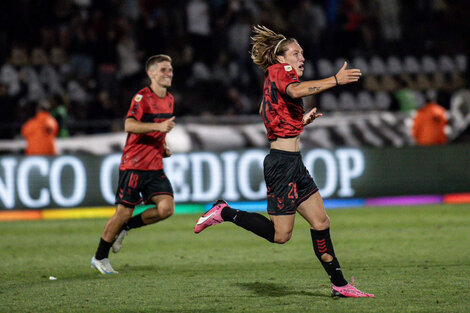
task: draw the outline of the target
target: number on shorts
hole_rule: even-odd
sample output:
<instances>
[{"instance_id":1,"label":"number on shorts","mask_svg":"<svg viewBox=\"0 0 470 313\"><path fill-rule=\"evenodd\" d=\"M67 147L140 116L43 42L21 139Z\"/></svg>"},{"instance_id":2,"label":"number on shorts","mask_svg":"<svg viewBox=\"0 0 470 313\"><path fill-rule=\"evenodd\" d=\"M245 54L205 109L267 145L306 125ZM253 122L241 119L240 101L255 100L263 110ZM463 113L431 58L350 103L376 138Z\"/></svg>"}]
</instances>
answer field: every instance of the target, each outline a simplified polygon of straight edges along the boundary
<instances>
[{"instance_id":1,"label":"number on shorts","mask_svg":"<svg viewBox=\"0 0 470 313\"><path fill-rule=\"evenodd\" d=\"M290 187L290 190L288 194L288 198L291 199L297 199L298 197L297 188L296 183L292 182L290 182L288 186Z\"/></svg>"},{"instance_id":2,"label":"number on shorts","mask_svg":"<svg viewBox=\"0 0 470 313\"><path fill-rule=\"evenodd\" d=\"M137 186L137 184L139 177L137 174L133 173L132 172L129 180L128 186L132 188L136 188Z\"/></svg>"}]
</instances>

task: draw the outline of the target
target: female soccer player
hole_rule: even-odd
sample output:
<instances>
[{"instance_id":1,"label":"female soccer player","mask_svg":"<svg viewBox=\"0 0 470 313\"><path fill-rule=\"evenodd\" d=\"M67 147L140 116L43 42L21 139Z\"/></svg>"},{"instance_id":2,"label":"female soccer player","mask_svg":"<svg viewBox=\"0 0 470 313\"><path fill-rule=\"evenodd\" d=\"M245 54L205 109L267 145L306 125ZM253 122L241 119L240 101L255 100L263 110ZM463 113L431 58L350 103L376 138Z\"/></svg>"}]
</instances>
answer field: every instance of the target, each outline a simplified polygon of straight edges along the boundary
<instances>
[{"instance_id":1,"label":"female soccer player","mask_svg":"<svg viewBox=\"0 0 470 313\"><path fill-rule=\"evenodd\" d=\"M265 77L263 95L260 111L266 128L271 150L264 160L264 175L266 183L269 220L259 213L250 213L232 208L223 200L217 201L211 209L198 219L194 230L197 234L207 227L225 221L229 221L258 235L273 243L283 244L291 238L297 211L310 225L314 251L330 278L332 285L331 296L356 297L374 297L373 294L363 293L345 280L338 260L335 255L329 229L330 221L315 183L302 161L300 150L300 136L304 127L322 115L314 108L305 115L301 98L319 93L333 87L358 81L361 75L360 69L347 69L346 62L336 75L320 80L300 82L303 73L305 60L302 48L296 40L277 33L263 26L258 26L253 28L254 34L251 56L255 64L265 71Z\"/></svg>"}]
</instances>

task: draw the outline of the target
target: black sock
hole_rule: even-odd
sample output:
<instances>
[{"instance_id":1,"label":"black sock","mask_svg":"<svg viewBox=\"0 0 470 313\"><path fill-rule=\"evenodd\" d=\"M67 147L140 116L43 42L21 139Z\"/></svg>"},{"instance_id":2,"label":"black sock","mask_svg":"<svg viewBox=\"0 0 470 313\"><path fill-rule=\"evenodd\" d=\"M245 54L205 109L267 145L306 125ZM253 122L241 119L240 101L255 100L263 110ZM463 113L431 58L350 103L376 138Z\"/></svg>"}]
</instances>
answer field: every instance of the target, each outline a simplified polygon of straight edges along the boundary
<instances>
[{"instance_id":1,"label":"black sock","mask_svg":"<svg viewBox=\"0 0 470 313\"><path fill-rule=\"evenodd\" d=\"M221 215L224 221L228 221L232 222L241 227L273 243L275 231L273 222L264 216L260 214L256 213L249 213L244 211L238 210L233 209L229 207L226 207L222 210Z\"/></svg>"},{"instance_id":2,"label":"black sock","mask_svg":"<svg viewBox=\"0 0 470 313\"><path fill-rule=\"evenodd\" d=\"M109 254L109 251L112 245L112 241L111 243L104 240L105 239L100 238L100 240L99 245L95 254L95 258L98 260L101 260L105 258L108 258Z\"/></svg>"},{"instance_id":3,"label":"black sock","mask_svg":"<svg viewBox=\"0 0 470 313\"><path fill-rule=\"evenodd\" d=\"M339 287L344 286L348 283L344 278L339 262L335 256L333 246L330 235L329 228L321 231L310 230L312 239L314 252L329 276L331 281L334 285ZM321 256L326 253L330 255L334 258L331 262L322 262Z\"/></svg>"},{"instance_id":4,"label":"black sock","mask_svg":"<svg viewBox=\"0 0 470 313\"><path fill-rule=\"evenodd\" d=\"M123 229L127 230L127 231L131 229L138 228L144 226L144 224L142 218L142 214L139 214L132 217L123 225Z\"/></svg>"}]
</instances>

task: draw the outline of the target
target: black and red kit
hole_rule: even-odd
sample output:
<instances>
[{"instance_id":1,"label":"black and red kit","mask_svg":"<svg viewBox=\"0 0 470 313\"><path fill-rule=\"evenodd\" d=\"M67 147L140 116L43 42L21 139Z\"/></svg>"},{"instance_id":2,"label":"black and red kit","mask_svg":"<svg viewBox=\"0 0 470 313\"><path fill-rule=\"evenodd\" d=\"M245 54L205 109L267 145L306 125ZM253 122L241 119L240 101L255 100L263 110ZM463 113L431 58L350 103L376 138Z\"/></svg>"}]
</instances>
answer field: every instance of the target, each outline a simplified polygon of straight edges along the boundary
<instances>
[{"instance_id":1,"label":"black and red kit","mask_svg":"<svg viewBox=\"0 0 470 313\"><path fill-rule=\"evenodd\" d=\"M303 106L302 98L294 99L289 96L286 91L287 87L293 83L301 83L295 70L288 64L284 63L280 63L269 66L265 73L265 78L263 90L263 96L262 115L267 132L268 139L271 141L276 140L276 138L289 138L299 136L303 130L303 116L305 112Z\"/></svg>"},{"instance_id":2,"label":"black and red kit","mask_svg":"<svg viewBox=\"0 0 470 313\"><path fill-rule=\"evenodd\" d=\"M165 143L166 133L158 132L152 132L143 134L128 133L126 143L121 160L119 175L119 181L116 196L115 204L122 204L129 208L133 208L143 201L147 204L153 202L152 197L160 195L168 195L173 197L173 190L170 182L164 172L162 160L165 152ZM134 97L128 112L126 118L133 118L139 122L160 123L173 116L174 104L174 98L168 91L163 98L158 97L148 86L139 91Z\"/></svg>"},{"instance_id":3,"label":"black and red kit","mask_svg":"<svg viewBox=\"0 0 470 313\"><path fill-rule=\"evenodd\" d=\"M139 134L129 133L126 142L121 160L120 170L145 170L147 171L164 169L162 160L165 152L164 143L165 143L166 133L158 132L149 132L151 133ZM163 99L159 97L148 87L144 87L133 99L130 108L127 114L126 118L133 118L140 122L160 123L173 116L174 106L174 98L168 91Z\"/></svg>"},{"instance_id":4,"label":"black and red kit","mask_svg":"<svg viewBox=\"0 0 470 313\"><path fill-rule=\"evenodd\" d=\"M298 206L313 194L318 191L317 187L310 174L303 164L300 152L291 152L271 149L269 154L264 158L264 176L267 189L268 215L288 215L295 214ZM302 132L304 127L303 122L304 111L302 99L293 99L286 92L287 87L293 83L301 83L297 74L290 64L281 63L269 66L265 74L263 96L262 115L267 132L268 140L273 141L279 138L290 138L299 136Z\"/></svg>"}]
</instances>

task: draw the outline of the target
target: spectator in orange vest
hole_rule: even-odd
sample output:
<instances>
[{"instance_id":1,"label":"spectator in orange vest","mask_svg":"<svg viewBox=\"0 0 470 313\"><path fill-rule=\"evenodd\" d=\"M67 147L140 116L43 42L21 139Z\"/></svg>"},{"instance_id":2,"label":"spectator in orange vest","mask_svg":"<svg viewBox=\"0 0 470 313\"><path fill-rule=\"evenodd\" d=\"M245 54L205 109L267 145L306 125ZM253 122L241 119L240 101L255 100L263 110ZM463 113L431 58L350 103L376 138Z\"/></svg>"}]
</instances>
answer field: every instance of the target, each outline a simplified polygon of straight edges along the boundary
<instances>
[{"instance_id":1,"label":"spectator in orange vest","mask_svg":"<svg viewBox=\"0 0 470 313\"><path fill-rule=\"evenodd\" d=\"M413 126L412 133L418 145L435 145L444 144L448 141L444 130L447 123L446 110L436 102L435 91L428 91L426 97L426 104L418 110L413 122Z\"/></svg>"},{"instance_id":2,"label":"spectator in orange vest","mask_svg":"<svg viewBox=\"0 0 470 313\"><path fill-rule=\"evenodd\" d=\"M27 144L26 151L26 155L56 155L55 140L58 134L59 127L57 122L48 111L48 102L41 102L38 106L36 115L24 124L21 130L21 134L26 140Z\"/></svg>"}]
</instances>

